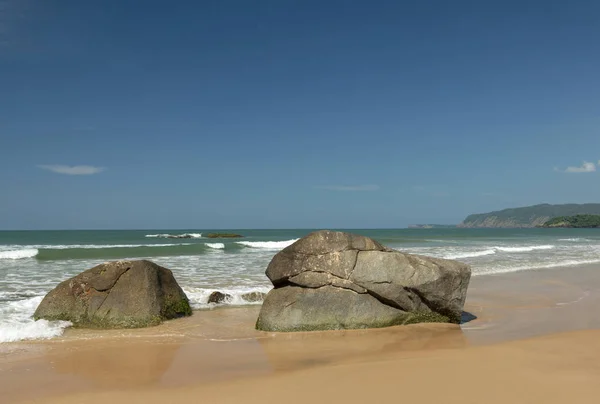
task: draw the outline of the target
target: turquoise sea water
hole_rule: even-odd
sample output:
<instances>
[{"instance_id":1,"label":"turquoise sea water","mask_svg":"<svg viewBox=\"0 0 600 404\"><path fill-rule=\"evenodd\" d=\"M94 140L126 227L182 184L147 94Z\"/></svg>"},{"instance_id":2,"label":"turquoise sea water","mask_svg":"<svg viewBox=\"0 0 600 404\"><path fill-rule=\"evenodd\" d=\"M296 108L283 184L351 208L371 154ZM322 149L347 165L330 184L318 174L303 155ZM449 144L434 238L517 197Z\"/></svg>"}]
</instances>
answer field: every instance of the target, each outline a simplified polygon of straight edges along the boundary
<instances>
[{"instance_id":1,"label":"turquoise sea water","mask_svg":"<svg viewBox=\"0 0 600 404\"><path fill-rule=\"evenodd\" d=\"M212 230L184 230L82 231L0 231L0 343L25 339L47 338L59 335L68 324L32 320L31 315L45 294L59 282L102 262L116 259L147 258L171 269L196 309L211 308L206 302L210 292L217 290L227 292L234 297L225 304L240 305L253 303L243 301L240 295L252 291L267 292L271 286L264 272L269 261L279 250L312 231L303 229L279 230L226 230L245 235L243 239L209 239L201 236ZM564 266L575 267L580 264L600 262L600 231L596 229L361 229L348 231L372 237L386 245L402 251L460 260L472 265L474 276Z\"/></svg>"}]
</instances>

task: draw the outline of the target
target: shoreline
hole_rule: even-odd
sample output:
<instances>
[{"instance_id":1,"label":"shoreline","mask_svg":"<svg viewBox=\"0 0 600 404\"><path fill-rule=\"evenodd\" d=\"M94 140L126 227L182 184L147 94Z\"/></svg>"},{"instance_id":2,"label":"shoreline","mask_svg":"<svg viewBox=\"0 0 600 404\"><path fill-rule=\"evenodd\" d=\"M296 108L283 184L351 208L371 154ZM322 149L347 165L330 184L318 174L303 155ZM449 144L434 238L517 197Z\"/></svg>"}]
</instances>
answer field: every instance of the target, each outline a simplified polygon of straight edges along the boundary
<instances>
[{"instance_id":1,"label":"shoreline","mask_svg":"<svg viewBox=\"0 0 600 404\"><path fill-rule=\"evenodd\" d=\"M7 403L43 399L45 403L53 397L106 393L117 402L135 402L136 398L117 391L137 391L142 396L149 390L159 397L174 391L213 391L219 385L236 386L243 391L249 387L248 379L267 386L274 380L301 373L310 378L328 368L355 369L393 357L398 360L427 361L431 355L452 358L476 356L473 352L479 349L492 356L499 350L512 352L511 344L526 344L532 337L536 341L555 338L558 345L581 339L587 341L600 327L600 316L593 315L600 306L600 265L581 266L476 276L471 279L463 324L422 324L377 329L287 333L271 333L254 330L254 323L261 306L232 307L195 311L192 317L168 321L156 327L130 330L96 330L68 329L62 337L50 340L14 342L0 345L0 388ZM387 363L391 370L397 365Z\"/></svg>"}]
</instances>

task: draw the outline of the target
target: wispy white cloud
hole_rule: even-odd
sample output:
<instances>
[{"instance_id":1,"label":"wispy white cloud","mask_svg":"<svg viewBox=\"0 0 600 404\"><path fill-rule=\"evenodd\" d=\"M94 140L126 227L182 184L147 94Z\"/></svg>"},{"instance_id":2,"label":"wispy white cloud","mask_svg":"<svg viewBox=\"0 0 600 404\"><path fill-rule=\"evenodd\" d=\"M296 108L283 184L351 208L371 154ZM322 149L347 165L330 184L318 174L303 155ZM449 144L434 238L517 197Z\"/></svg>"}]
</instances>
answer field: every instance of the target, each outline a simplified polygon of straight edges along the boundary
<instances>
[{"instance_id":1,"label":"wispy white cloud","mask_svg":"<svg viewBox=\"0 0 600 404\"><path fill-rule=\"evenodd\" d=\"M45 170L60 174L71 175L91 175L99 173L105 170L105 168L85 165L72 166L64 165L38 165L37 167Z\"/></svg>"},{"instance_id":2,"label":"wispy white cloud","mask_svg":"<svg viewBox=\"0 0 600 404\"><path fill-rule=\"evenodd\" d=\"M381 188L377 185L371 184L369 185L337 185L325 186L317 187L320 189L332 191L360 192L372 191L376 191Z\"/></svg>"},{"instance_id":3,"label":"wispy white cloud","mask_svg":"<svg viewBox=\"0 0 600 404\"><path fill-rule=\"evenodd\" d=\"M555 171L563 172L568 173L587 173L594 172L598 169L597 168L595 163L591 162L584 161L581 166L570 166L563 170L556 168L555 167ZM600 166L600 161L598 163Z\"/></svg>"}]
</instances>

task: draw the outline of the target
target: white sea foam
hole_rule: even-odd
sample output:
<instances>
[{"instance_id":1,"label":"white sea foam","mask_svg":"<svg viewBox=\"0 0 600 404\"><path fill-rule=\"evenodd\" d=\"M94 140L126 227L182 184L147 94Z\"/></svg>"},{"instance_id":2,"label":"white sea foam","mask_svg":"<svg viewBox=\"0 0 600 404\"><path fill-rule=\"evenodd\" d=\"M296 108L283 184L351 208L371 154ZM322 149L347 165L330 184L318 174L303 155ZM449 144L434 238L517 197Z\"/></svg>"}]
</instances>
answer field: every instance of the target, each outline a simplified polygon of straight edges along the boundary
<instances>
[{"instance_id":1,"label":"white sea foam","mask_svg":"<svg viewBox=\"0 0 600 404\"><path fill-rule=\"evenodd\" d=\"M496 251L493 249L485 249L487 250L478 251L474 251L461 253L449 254L443 255L443 258L450 259L457 259L466 258L479 257L483 256L496 254Z\"/></svg>"},{"instance_id":2,"label":"white sea foam","mask_svg":"<svg viewBox=\"0 0 600 404\"><path fill-rule=\"evenodd\" d=\"M187 245L191 245L194 243L172 243L168 244L108 244L104 245L100 244L98 245L94 244L68 245L41 245L27 246L31 248L42 249L97 249L120 248L126 248L155 247L167 247Z\"/></svg>"},{"instance_id":3,"label":"white sea foam","mask_svg":"<svg viewBox=\"0 0 600 404\"><path fill-rule=\"evenodd\" d=\"M577 299L565 302L560 302L556 303L556 306L566 306L578 303L587 298L590 294L590 292L588 291L584 291Z\"/></svg>"},{"instance_id":4,"label":"white sea foam","mask_svg":"<svg viewBox=\"0 0 600 404\"><path fill-rule=\"evenodd\" d=\"M31 258L35 257L39 253L38 249L32 248L28 248L24 249L0 251L0 260L14 260L18 259Z\"/></svg>"},{"instance_id":5,"label":"white sea foam","mask_svg":"<svg viewBox=\"0 0 600 404\"><path fill-rule=\"evenodd\" d=\"M151 248L164 247L169 247L191 245L194 243L172 243L170 244L117 244L97 245L93 244L89 245L36 245L18 246L20 245L3 246L0 250L0 260L12 260L28 258L32 258L38 255L40 250L57 250L80 249L99 249L122 248L138 248L147 247Z\"/></svg>"},{"instance_id":6,"label":"white sea foam","mask_svg":"<svg viewBox=\"0 0 600 404\"><path fill-rule=\"evenodd\" d=\"M541 264L538 262L533 262L527 265L500 267L496 267L480 268L472 273L473 276L478 275L486 275L507 273L531 270L540 270L552 268L569 267L574 267L589 264L595 264L600 263L600 259L593 259L589 260L569 260L557 261Z\"/></svg>"},{"instance_id":7,"label":"white sea foam","mask_svg":"<svg viewBox=\"0 0 600 404\"><path fill-rule=\"evenodd\" d=\"M43 296L36 296L36 297L10 302L0 308L0 343L17 341L21 340L44 339L52 338L62 335L64 329L72 325L70 322L62 321L53 321L41 320L35 321L31 318L35 310L43 298Z\"/></svg>"},{"instance_id":8,"label":"white sea foam","mask_svg":"<svg viewBox=\"0 0 600 404\"><path fill-rule=\"evenodd\" d=\"M579 242L588 241L592 241L592 240L585 238L565 238L563 239L558 239L558 241Z\"/></svg>"},{"instance_id":9,"label":"white sea foam","mask_svg":"<svg viewBox=\"0 0 600 404\"><path fill-rule=\"evenodd\" d=\"M534 245L534 246L512 247L502 247L498 246L494 247L493 248L499 251L508 252L529 252L537 250L549 250L555 248L555 246L553 245Z\"/></svg>"},{"instance_id":10,"label":"white sea foam","mask_svg":"<svg viewBox=\"0 0 600 404\"><path fill-rule=\"evenodd\" d=\"M520 247L512 246L492 246L485 249L473 251L457 251L453 248L450 252L440 254L442 257L448 259L454 259L471 258L480 257L497 254L498 253L520 253L531 252L539 250L547 250L554 249L555 245L535 245L531 246L524 246Z\"/></svg>"},{"instance_id":11,"label":"white sea foam","mask_svg":"<svg viewBox=\"0 0 600 404\"><path fill-rule=\"evenodd\" d=\"M0 302L7 301L7 302L19 300L26 298L36 297L41 294L33 290L27 289L28 290L14 291L0 291Z\"/></svg>"},{"instance_id":12,"label":"white sea foam","mask_svg":"<svg viewBox=\"0 0 600 404\"><path fill-rule=\"evenodd\" d=\"M172 238L176 239L183 238L202 238L202 233L186 233L182 234L151 234L145 235L145 237L150 238Z\"/></svg>"},{"instance_id":13,"label":"white sea foam","mask_svg":"<svg viewBox=\"0 0 600 404\"><path fill-rule=\"evenodd\" d=\"M209 288L182 287L190 301L191 306L195 309L203 309L212 308L218 305L212 303L208 304L208 298L213 292L218 291L228 296L221 305L230 305L234 306L247 305L255 305L262 304L262 301L247 301L242 296L247 294L256 292L265 294L269 292L271 288L266 286L264 287L245 287L213 289Z\"/></svg>"},{"instance_id":14,"label":"white sea foam","mask_svg":"<svg viewBox=\"0 0 600 404\"><path fill-rule=\"evenodd\" d=\"M7 342L11 342L23 340L48 339L60 336L63 334L65 328L70 327L72 323L64 321L48 321L43 319L36 321L31 320L31 321L25 323L9 324L0 324L0 343Z\"/></svg>"},{"instance_id":15,"label":"white sea foam","mask_svg":"<svg viewBox=\"0 0 600 404\"><path fill-rule=\"evenodd\" d=\"M223 243L205 243L206 246L212 249L223 249L225 248L225 244Z\"/></svg>"},{"instance_id":16,"label":"white sea foam","mask_svg":"<svg viewBox=\"0 0 600 404\"><path fill-rule=\"evenodd\" d=\"M235 243L248 247L255 248L269 249L276 250L282 249L292 244L299 239L292 239L294 240L276 241L239 241Z\"/></svg>"}]
</instances>

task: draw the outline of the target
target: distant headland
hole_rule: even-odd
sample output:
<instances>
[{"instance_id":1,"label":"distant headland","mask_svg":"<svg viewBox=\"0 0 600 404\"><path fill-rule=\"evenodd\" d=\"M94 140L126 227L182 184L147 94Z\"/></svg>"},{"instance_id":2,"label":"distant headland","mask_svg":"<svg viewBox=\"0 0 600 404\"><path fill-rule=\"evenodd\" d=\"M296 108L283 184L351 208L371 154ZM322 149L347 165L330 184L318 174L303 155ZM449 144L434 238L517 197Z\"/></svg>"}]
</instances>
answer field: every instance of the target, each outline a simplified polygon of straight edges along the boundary
<instances>
[{"instance_id":1,"label":"distant headland","mask_svg":"<svg viewBox=\"0 0 600 404\"><path fill-rule=\"evenodd\" d=\"M412 224L407 226L410 229L437 229L452 228L456 228L456 225L452 224L453 225L437 224Z\"/></svg>"},{"instance_id":2,"label":"distant headland","mask_svg":"<svg viewBox=\"0 0 600 404\"><path fill-rule=\"evenodd\" d=\"M463 222L457 225L457 227L466 228L522 228L545 227L599 227L591 224L596 223L595 219L586 216L591 216L600 215L600 203L589 203L587 204L559 204L555 205L547 204L542 204L531 206L507 209L485 213L469 215Z\"/></svg>"}]
</instances>

